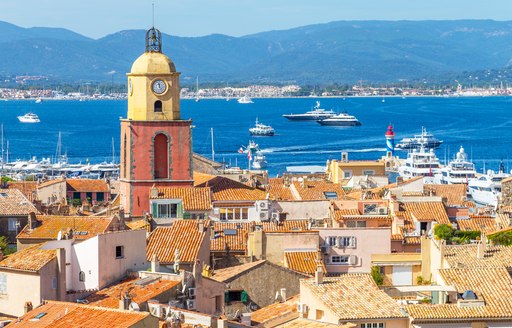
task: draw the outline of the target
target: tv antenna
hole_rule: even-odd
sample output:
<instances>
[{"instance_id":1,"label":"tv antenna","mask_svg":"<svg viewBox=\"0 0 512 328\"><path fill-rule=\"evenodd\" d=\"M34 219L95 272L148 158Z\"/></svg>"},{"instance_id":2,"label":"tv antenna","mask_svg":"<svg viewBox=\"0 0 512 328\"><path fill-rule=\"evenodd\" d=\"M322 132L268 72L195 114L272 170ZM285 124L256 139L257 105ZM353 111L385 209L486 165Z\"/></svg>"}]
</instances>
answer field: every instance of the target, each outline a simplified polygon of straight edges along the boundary
<instances>
[{"instance_id":1,"label":"tv antenna","mask_svg":"<svg viewBox=\"0 0 512 328\"><path fill-rule=\"evenodd\" d=\"M153 27L155 26L154 19L154 15L155 17L154 13L154 9L155 5L156 4L152 3L152 25Z\"/></svg>"}]
</instances>

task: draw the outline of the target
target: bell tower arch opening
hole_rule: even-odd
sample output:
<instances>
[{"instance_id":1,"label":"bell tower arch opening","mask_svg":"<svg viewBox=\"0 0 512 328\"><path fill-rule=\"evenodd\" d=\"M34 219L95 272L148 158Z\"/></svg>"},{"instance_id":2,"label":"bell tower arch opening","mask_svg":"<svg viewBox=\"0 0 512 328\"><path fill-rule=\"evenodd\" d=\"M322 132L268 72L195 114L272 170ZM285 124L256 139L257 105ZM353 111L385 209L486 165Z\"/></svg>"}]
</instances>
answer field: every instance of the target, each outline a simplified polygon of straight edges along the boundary
<instances>
[{"instance_id":1,"label":"bell tower arch opening","mask_svg":"<svg viewBox=\"0 0 512 328\"><path fill-rule=\"evenodd\" d=\"M154 160L153 166L154 170L154 179L169 179L169 137L162 133L159 133L155 136L153 144Z\"/></svg>"},{"instance_id":2,"label":"bell tower arch opening","mask_svg":"<svg viewBox=\"0 0 512 328\"><path fill-rule=\"evenodd\" d=\"M162 103L160 100L156 100L158 101L155 101L154 106L154 112L162 112L163 108Z\"/></svg>"}]
</instances>

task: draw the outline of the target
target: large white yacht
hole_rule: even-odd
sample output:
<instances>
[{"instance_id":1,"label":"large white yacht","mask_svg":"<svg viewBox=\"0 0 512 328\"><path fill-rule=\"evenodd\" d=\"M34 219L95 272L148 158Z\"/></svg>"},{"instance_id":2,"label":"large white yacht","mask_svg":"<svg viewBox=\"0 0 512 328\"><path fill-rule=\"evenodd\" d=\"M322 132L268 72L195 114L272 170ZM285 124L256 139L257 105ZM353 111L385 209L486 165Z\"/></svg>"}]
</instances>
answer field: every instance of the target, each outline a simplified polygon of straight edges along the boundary
<instances>
[{"instance_id":1,"label":"large white yacht","mask_svg":"<svg viewBox=\"0 0 512 328\"><path fill-rule=\"evenodd\" d=\"M252 99L246 95L238 99L238 103L243 104L249 104L253 103Z\"/></svg>"},{"instance_id":2,"label":"large white yacht","mask_svg":"<svg viewBox=\"0 0 512 328\"><path fill-rule=\"evenodd\" d=\"M437 139L422 126L422 132L418 135L414 135L414 137L407 137L402 139L401 142L396 145L397 149L405 150L414 149L418 149L422 147L429 148L433 148L433 149L437 148L441 145L443 141Z\"/></svg>"},{"instance_id":3,"label":"large white yacht","mask_svg":"<svg viewBox=\"0 0 512 328\"><path fill-rule=\"evenodd\" d=\"M471 179L468 182L468 191L472 198L474 202L482 205L491 206L496 208L501 197L501 182L502 180L511 176L512 175L504 171L503 163L501 163L500 168L498 172L492 170L488 170L486 174L482 175L477 178Z\"/></svg>"},{"instance_id":4,"label":"large white yacht","mask_svg":"<svg viewBox=\"0 0 512 328\"><path fill-rule=\"evenodd\" d=\"M17 117L20 122L25 123L39 123L40 121L39 117L36 114L32 113L27 113L26 115L20 116Z\"/></svg>"},{"instance_id":5,"label":"large white yacht","mask_svg":"<svg viewBox=\"0 0 512 328\"><path fill-rule=\"evenodd\" d=\"M399 175L405 179L415 178L413 177L421 176L425 177L424 181L432 183L434 179L434 175L440 172L439 160L436 156L433 149L427 150L422 146L419 150L414 149L412 152L408 153L407 159L404 162L404 164L398 167L398 171Z\"/></svg>"},{"instance_id":6,"label":"large white yacht","mask_svg":"<svg viewBox=\"0 0 512 328\"><path fill-rule=\"evenodd\" d=\"M317 101L315 106L312 110L305 113L299 114L286 114L281 115L289 120L294 120L298 121L311 120L316 121L326 119L335 115L335 112L331 110L326 110L321 108L320 103L321 102Z\"/></svg>"},{"instance_id":7,"label":"large white yacht","mask_svg":"<svg viewBox=\"0 0 512 328\"><path fill-rule=\"evenodd\" d=\"M341 114L334 115L330 117L316 121L321 125L330 126L361 126L361 124L355 116L350 115L346 113L339 113Z\"/></svg>"},{"instance_id":8,"label":"large white yacht","mask_svg":"<svg viewBox=\"0 0 512 328\"><path fill-rule=\"evenodd\" d=\"M459 151L456 155L455 160L449 162L447 166L441 168L439 173L435 175L434 183L445 184L467 184L469 180L475 178L477 173L474 164L467 159L467 154L462 146L461 146Z\"/></svg>"}]
</instances>

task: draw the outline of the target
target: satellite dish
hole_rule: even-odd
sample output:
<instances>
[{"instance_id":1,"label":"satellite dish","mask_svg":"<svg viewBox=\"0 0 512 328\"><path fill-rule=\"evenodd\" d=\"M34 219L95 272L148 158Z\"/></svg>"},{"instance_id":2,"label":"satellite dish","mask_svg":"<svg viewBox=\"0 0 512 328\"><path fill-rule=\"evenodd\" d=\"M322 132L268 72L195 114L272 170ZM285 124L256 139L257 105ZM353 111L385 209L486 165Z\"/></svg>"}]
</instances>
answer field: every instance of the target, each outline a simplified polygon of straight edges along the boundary
<instances>
[{"instance_id":1,"label":"satellite dish","mask_svg":"<svg viewBox=\"0 0 512 328\"><path fill-rule=\"evenodd\" d=\"M62 231L59 231L57 236L57 240L61 240L62 238Z\"/></svg>"}]
</instances>

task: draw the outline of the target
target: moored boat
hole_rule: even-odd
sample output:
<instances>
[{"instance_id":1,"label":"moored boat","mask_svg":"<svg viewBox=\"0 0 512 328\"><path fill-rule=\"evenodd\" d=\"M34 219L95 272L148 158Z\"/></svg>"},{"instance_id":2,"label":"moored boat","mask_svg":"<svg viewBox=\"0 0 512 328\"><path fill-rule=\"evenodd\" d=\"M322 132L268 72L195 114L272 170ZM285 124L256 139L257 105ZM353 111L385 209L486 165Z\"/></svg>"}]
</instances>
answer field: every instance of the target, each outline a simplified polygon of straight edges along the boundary
<instances>
[{"instance_id":1,"label":"moored boat","mask_svg":"<svg viewBox=\"0 0 512 328\"><path fill-rule=\"evenodd\" d=\"M28 113L22 116L17 116L18 120L23 123L39 123L40 121L39 117L36 114L32 113Z\"/></svg>"},{"instance_id":2,"label":"moored boat","mask_svg":"<svg viewBox=\"0 0 512 328\"><path fill-rule=\"evenodd\" d=\"M256 117L256 122L254 127L250 128L249 131L251 135L260 136L273 136L275 132L275 131L271 126L260 123Z\"/></svg>"},{"instance_id":3,"label":"moored boat","mask_svg":"<svg viewBox=\"0 0 512 328\"><path fill-rule=\"evenodd\" d=\"M320 125L331 126L361 126L361 124L355 116L347 114L348 113L342 113L323 119L317 121Z\"/></svg>"},{"instance_id":4,"label":"moored boat","mask_svg":"<svg viewBox=\"0 0 512 328\"><path fill-rule=\"evenodd\" d=\"M422 131L420 135L414 135L414 137L407 137L402 139L401 142L396 145L396 149L406 150L415 149L419 149L422 147L429 149L436 149L444 142L434 137L430 132L429 134L423 126Z\"/></svg>"},{"instance_id":5,"label":"moored boat","mask_svg":"<svg viewBox=\"0 0 512 328\"><path fill-rule=\"evenodd\" d=\"M326 119L335 115L335 112L331 110L326 110L321 108L319 103L321 102L317 101L315 106L312 110L305 113L299 114L286 114L281 115L289 120L301 121L308 120L318 121L319 120Z\"/></svg>"}]
</instances>

